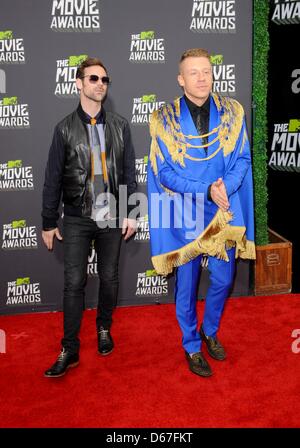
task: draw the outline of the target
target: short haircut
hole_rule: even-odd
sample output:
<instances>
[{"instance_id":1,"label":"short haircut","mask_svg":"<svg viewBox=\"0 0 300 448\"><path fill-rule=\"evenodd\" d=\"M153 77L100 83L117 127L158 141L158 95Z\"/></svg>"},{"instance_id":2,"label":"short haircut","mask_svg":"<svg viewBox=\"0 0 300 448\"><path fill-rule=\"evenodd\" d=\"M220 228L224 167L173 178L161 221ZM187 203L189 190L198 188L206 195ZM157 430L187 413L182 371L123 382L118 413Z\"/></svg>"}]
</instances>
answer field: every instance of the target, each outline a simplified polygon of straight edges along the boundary
<instances>
[{"instance_id":1,"label":"short haircut","mask_svg":"<svg viewBox=\"0 0 300 448\"><path fill-rule=\"evenodd\" d=\"M191 57L204 57L208 59L210 62L210 57L211 57L208 51L204 49L200 48L196 48L192 49L189 49L184 52L181 57L180 62L181 64L186 58Z\"/></svg>"},{"instance_id":2,"label":"short haircut","mask_svg":"<svg viewBox=\"0 0 300 448\"><path fill-rule=\"evenodd\" d=\"M107 75L108 74L107 69L99 58L95 58L89 57L86 59L78 66L76 74L76 78L81 78L84 76L84 72L85 68L92 66L98 66L102 67L105 71Z\"/></svg>"}]
</instances>

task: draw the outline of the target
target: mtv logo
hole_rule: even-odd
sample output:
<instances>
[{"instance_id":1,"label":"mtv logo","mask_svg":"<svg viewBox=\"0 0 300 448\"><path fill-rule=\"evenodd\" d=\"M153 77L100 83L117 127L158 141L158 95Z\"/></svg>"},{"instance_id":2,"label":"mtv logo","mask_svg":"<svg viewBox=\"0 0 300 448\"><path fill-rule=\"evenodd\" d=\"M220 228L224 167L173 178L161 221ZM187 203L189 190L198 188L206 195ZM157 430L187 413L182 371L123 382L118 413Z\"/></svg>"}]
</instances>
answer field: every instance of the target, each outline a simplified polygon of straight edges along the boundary
<instances>
[{"instance_id":1,"label":"mtv logo","mask_svg":"<svg viewBox=\"0 0 300 448\"><path fill-rule=\"evenodd\" d=\"M156 270L155 269L153 270L146 270L146 277L156 276L157 274Z\"/></svg>"},{"instance_id":2,"label":"mtv logo","mask_svg":"<svg viewBox=\"0 0 300 448\"><path fill-rule=\"evenodd\" d=\"M142 102L145 103L155 102L156 100L156 95L152 94L148 95L143 95L142 98Z\"/></svg>"},{"instance_id":3,"label":"mtv logo","mask_svg":"<svg viewBox=\"0 0 300 448\"><path fill-rule=\"evenodd\" d=\"M8 30L6 31L1 31L0 34L0 40L8 39L12 39L13 37L13 32Z\"/></svg>"},{"instance_id":4,"label":"mtv logo","mask_svg":"<svg viewBox=\"0 0 300 448\"><path fill-rule=\"evenodd\" d=\"M155 32L153 31L145 31L140 33L140 39L154 39L155 36Z\"/></svg>"},{"instance_id":5,"label":"mtv logo","mask_svg":"<svg viewBox=\"0 0 300 448\"><path fill-rule=\"evenodd\" d=\"M147 221L147 214L146 216L142 216L138 218L137 219L138 222L142 223Z\"/></svg>"},{"instance_id":6,"label":"mtv logo","mask_svg":"<svg viewBox=\"0 0 300 448\"><path fill-rule=\"evenodd\" d=\"M80 65L83 61L87 59L88 55L81 55L77 56L69 56L69 66L76 66Z\"/></svg>"},{"instance_id":7,"label":"mtv logo","mask_svg":"<svg viewBox=\"0 0 300 448\"><path fill-rule=\"evenodd\" d=\"M24 285L26 284L30 284L30 278L28 277L24 277L26 278L17 278L16 282L16 286Z\"/></svg>"},{"instance_id":8,"label":"mtv logo","mask_svg":"<svg viewBox=\"0 0 300 448\"><path fill-rule=\"evenodd\" d=\"M7 98L3 98L2 103L3 106L14 105L18 104L17 103L17 97L5 97Z\"/></svg>"},{"instance_id":9,"label":"mtv logo","mask_svg":"<svg viewBox=\"0 0 300 448\"><path fill-rule=\"evenodd\" d=\"M0 94L6 93L6 75L4 71L4 70L1 69L0 72Z\"/></svg>"},{"instance_id":10,"label":"mtv logo","mask_svg":"<svg viewBox=\"0 0 300 448\"><path fill-rule=\"evenodd\" d=\"M12 222L12 228L22 228L26 227L26 220L16 220Z\"/></svg>"},{"instance_id":11,"label":"mtv logo","mask_svg":"<svg viewBox=\"0 0 300 448\"><path fill-rule=\"evenodd\" d=\"M144 163L147 164L148 162L148 156L146 156L148 155L144 156Z\"/></svg>"},{"instance_id":12,"label":"mtv logo","mask_svg":"<svg viewBox=\"0 0 300 448\"><path fill-rule=\"evenodd\" d=\"M223 55L219 54L220 55L211 55L210 59L211 63L215 65L219 65L223 63Z\"/></svg>"},{"instance_id":13,"label":"mtv logo","mask_svg":"<svg viewBox=\"0 0 300 448\"><path fill-rule=\"evenodd\" d=\"M22 166L22 160L16 160L14 161L8 161L7 164L8 168L21 168Z\"/></svg>"},{"instance_id":14,"label":"mtv logo","mask_svg":"<svg viewBox=\"0 0 300 448\"><path fill-rule=\"evenodd\" d=\"M300 131L300 119L291 119L289 122L289 126L288 131L291 132L296 132Z\"/></svg>"}]
</instances>

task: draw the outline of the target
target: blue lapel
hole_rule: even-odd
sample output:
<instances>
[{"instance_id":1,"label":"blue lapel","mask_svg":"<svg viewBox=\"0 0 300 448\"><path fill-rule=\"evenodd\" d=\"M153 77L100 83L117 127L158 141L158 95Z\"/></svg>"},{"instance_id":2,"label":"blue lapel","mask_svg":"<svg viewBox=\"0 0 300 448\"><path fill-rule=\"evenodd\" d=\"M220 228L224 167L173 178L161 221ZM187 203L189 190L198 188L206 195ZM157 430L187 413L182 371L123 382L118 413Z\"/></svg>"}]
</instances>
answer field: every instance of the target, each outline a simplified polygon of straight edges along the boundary
<instances>
[{"instance_id":1,"label":"blue lapel","mask_svg":"<svg viewBox=\"0 0 300 448\"><path fill-rule=\"evenodd\" d=\"M181 97L180 100L180 123L183 134L188 135L192 135L194 136L198 134L197 130L195 126L191 115L188 107L184 98L185 97Z\"/></svg>"}]
</instances>

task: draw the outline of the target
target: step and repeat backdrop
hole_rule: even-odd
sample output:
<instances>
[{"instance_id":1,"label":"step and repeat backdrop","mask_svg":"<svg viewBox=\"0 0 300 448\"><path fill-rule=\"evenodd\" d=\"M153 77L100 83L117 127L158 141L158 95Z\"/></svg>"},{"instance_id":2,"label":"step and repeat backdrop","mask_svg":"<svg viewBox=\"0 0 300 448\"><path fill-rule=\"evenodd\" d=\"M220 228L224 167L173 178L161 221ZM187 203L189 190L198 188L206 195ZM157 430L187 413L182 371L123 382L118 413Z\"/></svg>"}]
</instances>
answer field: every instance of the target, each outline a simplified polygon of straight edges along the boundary
<instances>
[{"instance_id":1,"label":"step and repeat backdrop","mask_svg":"<svg viewBox=\"0 0 300 448\"><path fill-rule=\"evenodd\" d=\"M283 1L273 0L270 4L270 47L269 60L268 115L269 140L268 147L269 217L269 226L278 233L293 243L293 259L292 263L293 269L292 284L293 292L300 292L300 245L299 222L297 211L299 202L298 197L300 174L300 54L297 48L300 34L300 1Z\"/></svg>"},{"instance_id":2,"label":"step and repeat backdrop","mask_svg":"<svg viewBox=\"0 0 300 448\"><path fill-rule=\"evenodd\" d=\"M102 59L113 79L104 107L125 116L130 123L136 154L136 174L139 192L146 193L147 173L146 169L150 140L148 128L149 115L163 104L182 94L177 82L178 60L185 49L199 47L208 49L213 56L214 91L237 98L245 108L249 131L251 126L252 6L252 0L118 0L1 0L0 31L0 214L1 248L0 312L6 314L40 311L60 310L62 306L63 272L63 245L57 241L53 253L47 251L41 240L41 200L46 162L55 124L77 107L78 95L74 81L77 65L88 55ZM173 277L166 278L158 275L153 270L150 257L148 219L147 214L139 218L137 234L129 242L123 243L120 261L120 278L119 305L133 305L169 302L173 300ZM95 251L91 248L87 271L86 307L95 307L98 284ZM249 288L249 263L239 262L232 296L247 295ZM199 298L204 297L208 281L206 262L204 258ZM281 56L280 63L286 64L285 57Z\"/></svg>"}]
</instances>

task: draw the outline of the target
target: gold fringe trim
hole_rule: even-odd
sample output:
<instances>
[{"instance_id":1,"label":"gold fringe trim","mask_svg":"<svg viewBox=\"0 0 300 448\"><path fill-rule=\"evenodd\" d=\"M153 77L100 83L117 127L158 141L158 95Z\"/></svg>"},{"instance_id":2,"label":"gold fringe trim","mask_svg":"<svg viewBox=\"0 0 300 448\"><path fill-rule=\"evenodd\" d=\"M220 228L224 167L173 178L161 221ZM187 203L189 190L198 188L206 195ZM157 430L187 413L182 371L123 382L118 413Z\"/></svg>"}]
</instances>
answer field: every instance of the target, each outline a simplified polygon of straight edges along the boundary
<instances>
[{"instance_id":1,"label":"gold fringe trim","mask_svg":"<svg viewBox=\"0 0 300 448\"><path fill-rule=\"evenodd\" d=\"M204 231L192 242L177 250L152 257L152 262L154 267L158 274L162 275L166 275L172 272L174 267L180 266L192 260L201 254L206 254L225 261L229 261L226 249L236 246L236 252L235 256L245 259L255 259L255 247L254 242L247 241L245 235L245 227L239 226L230 226L229 223L233 217L232 212L223 212L220 208L213 219Z\"/></svg>"},{"instance_id":2,"label":"gold fringe trim","mask_svg":"<svg viewBox=\"0 0 300 448\"><path fill-rule=\"evenodd\" d=\"M256 249L254 241L250 241L246 240L245 249L238 246L240 245L237 245L236 248L236 258L241 257L239 258L246 259L251 259L255 260L256 258Z\"/></svg>"}]
</instances>

